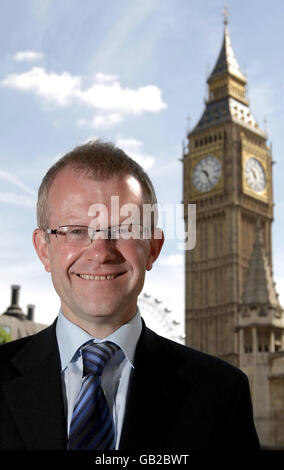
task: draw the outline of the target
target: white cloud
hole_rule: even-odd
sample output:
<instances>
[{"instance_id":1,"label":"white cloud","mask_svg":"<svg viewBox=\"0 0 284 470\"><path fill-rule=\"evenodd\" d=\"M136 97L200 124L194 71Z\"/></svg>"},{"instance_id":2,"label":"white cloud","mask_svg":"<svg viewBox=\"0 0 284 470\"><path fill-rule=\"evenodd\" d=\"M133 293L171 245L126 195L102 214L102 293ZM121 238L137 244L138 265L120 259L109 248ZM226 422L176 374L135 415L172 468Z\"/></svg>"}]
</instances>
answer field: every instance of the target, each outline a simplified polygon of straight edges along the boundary
<instances>
[{"instance_id":1,"label":"white cloud","mask_svg":"<svg viewBox=\"0 0 284 470\"><path fill-rule=\"evenodd\" d=\"M36 200L28 196L19 194L12 192L5 192L1 193L0 194L0 203L6 203L19 206L32 207L34 207L36 203Z\"/></svg>"},{"instance_id":2,"label":"white cloud","mask_svg":"<svg viewBox=\"0 0 284 470\"><path fill-rule=\"evenodd\" d=\"M152 167L154 165L155 159L153 156L146 154L141 150L143 145L142 142L135 139L126 139L118 138L116 142L116 145L123 150L132 158L140 164L144 169L148 169Z\"/></svg>"},{"instance_id":3,"label":"white cloud","mask_svg":"<svg viewBox=\"0 0 284 470\"><path fill-rule=\"evenodd\" d=\"M108 114L99 114L94 117L91 121L89 121L85 119L81 119L77 121L77 126L80 127L87 127L98 128L103 129L119 123L124 119L123 115L118 113L110 113Z\"/></svg>"},{"instance_id":4,"label":"white cloud","mask_svg":"<svg viewBox=\"0 0 284 470\"><path fill-rule=\"evenodd\" d=\"M118 77L116 75L100 73L96 73L95 76L95 81L99 83L107 83L115 81L117 81Z\"/></svg>"},{"instance_id":5,"label":"white cloud","mask_svg":"<svg viewBox=\"0 0 284 470\"><path fill-rule=\"evenodd\" d=\"M118 80L114 79L106 83L96 83L85 91L80 91L79 94L80 100L93 107L108 111L119 111L128 114L137 114L145 111L158 112L165 108L166 106L161 97L161 91L156 85L150 85L136 89L123 88Z\"/></svg>"},{"instance_id":6,"label":"white cloud","mask_svg":"<svg viewBox=\"0 0 284 470\"><path fill-rule=\"evenodd\" d=\"M28 50L30 51L20 51L13 55L13 59L16 61L21 62L25 61L30 62L36 61L42 59L44 55L41 53Z\"/></svg>"},{"instance_id":7,"label":"white cloud","mask_svg":"<svg viewBox=\"0 0 284 470\"><path fill-rule=\"evenodd\" d=\"M123 87L116 76L99 73L96 74L94 84L85 90L82 89L82 77L78 76L73 76L66 72L59 74L53 72L49 73L42 67L33 67L32 69L20 74L11 74L5 77L0 85L13 88L23 91L31 91L46 102L59 106L63 106L68 105L75 100L79 103L110 113L103 117L94 117L95 121L91 121L91 126L117 123L118 119L122 119L121 115L134 114L138 114L146 111L151 112L158 112L167 107L167 104L162 100L161 91L156 85L150 85L134 89Z\"/></svg>"},{"instance_id":8,"label":"white cloud","mask_svg":"<svg viewBox=\"0 0 284 470\"><path fill-rule=\"evenodd\" d=\"M184 261L184 256L180 254L174 254L166 257L162 257L159 261L160 264L170 266L179 266L183 265Z\"/></svg>"},{"instance_id":9,"label":"white cloud","mask_svg":"<svg viewBox=\"0 0 284 470\"><path fill-rule=\"evenodd\" d=\"M103 128L111 126L111 125L120 123L123 119L123 115L116 113L112 113L114 114L99 115L95 116L91 124L93 128L94 127L98 127Z\"/></svg>"},{"instance_id":10,"label":"white cloud","mask_svg":"<svg viewBox=\"0 0 284 470\"><path fill-rule=\"evenodd\" d=\"M73 76L66 72L61 74L51 73L47 73L42 67L34 67L30 70L20 74L10 74L0 83L4 86L18 89L24 91L31 91L44 100L60 106L64 106L70 103L71 100L80 92L81 78L79 77Z\"/></svg>"}]
</instances>

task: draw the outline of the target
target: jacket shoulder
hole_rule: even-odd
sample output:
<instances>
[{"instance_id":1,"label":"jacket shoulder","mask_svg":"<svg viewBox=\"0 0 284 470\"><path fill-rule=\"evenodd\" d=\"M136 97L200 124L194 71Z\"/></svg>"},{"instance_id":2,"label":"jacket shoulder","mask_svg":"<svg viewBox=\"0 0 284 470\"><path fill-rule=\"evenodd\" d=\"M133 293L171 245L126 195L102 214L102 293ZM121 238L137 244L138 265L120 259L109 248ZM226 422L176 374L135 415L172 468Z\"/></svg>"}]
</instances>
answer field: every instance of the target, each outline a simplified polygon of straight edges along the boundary
<instances>
[{"instance_id":1,"label":"jacket shoulder","mask_svg":"<svg viewBox=\"0 0 284 470\"><path fill-rule=\"evenodd\" d=\"M14 340L10 341L6 343L0 345L0 364L4 361L8 360L12 358L28 343L29 343L36 334L31 335L27 336Z\"/></svg>"},{"instance_id":2,"label":"jacket shoulder","mask_svg":"<svg viewBox=\"0 0 284 470\"><path fill-rule=\"evenodd\" d=\"M43 353L43 349L46 349L46 344L50 344L54 329L52 325L34 334L23 337L0 345L0 381L4 381L15 373L15 366L17 359L23 356L22 367L25 368L24 358L28 360L32 357L36 361Z\"/></svg>"}]
</instances>

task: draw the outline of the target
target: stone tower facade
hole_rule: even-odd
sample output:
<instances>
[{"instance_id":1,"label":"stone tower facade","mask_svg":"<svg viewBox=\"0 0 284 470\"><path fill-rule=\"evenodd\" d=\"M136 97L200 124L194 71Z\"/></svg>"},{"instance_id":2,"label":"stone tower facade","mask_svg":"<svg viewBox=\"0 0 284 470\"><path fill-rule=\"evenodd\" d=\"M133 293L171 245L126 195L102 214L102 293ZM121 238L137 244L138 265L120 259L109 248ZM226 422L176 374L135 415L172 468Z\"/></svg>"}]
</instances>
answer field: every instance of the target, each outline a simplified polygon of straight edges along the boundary
<instances>
[{"instance_id":1,"label":"stone tower facade","mask_svg":"<svg viewBox=\"0 0 284 470\"><path fill-rule=\"evenodd\" d=\"M255 421L261 442L270 447L284 447L284 319L283 310L279 303L278 297L273 280L272 274L265 251L262 232L260 223L256 223L255 240L243 290L242 301L240 308L237 328L239 339L239 366L249 378L254 408Z\"/></svg>"},{"instance_id":2,"label":"stone tower facade","mask_svg":"<svg viewBox=\"0 0 284 470\"><path fill-rule=\"evenodd\" d=\"M246 79L240 69L230 41L227 18L225 18L223 43L216 63L208 79L208 96L203 113L198 123L188 134L188 144L183 156L183 199L187 221L187 204L196 204L196 248L186 253L186 344L217 356L245 370L249 375L263 443L273 446L276 441L270 438L272 405L271 398L276 389L268 377L273 367L269 354L284 354L283 332L284 322L282 309L279 304L272 277L272 254L271 229L273 218L272 160L271 150L267 143L267 135L258 125L251 112L246 93ZM263 254L262 261L264 274L261 279L249 274L256 261L255 251L260 244ZM266 366L262 367L256 358L252 359L252 354L267 353ZM267 294L254 299L248 294L257 291L257 286L262 286L258 290ZM265 397L267 404L265 418L261 409L261 400ZM278 406L278 418L284 411L284 398ZM270 431L264 431L262 425L264 417L269 423ZM266 334L262 327L267 324ZM281 438L284 446L284 431ZM284 425L284 414L280 420ZM264 351L260 348L269 348Z\"/></svg>"}]
</instances>

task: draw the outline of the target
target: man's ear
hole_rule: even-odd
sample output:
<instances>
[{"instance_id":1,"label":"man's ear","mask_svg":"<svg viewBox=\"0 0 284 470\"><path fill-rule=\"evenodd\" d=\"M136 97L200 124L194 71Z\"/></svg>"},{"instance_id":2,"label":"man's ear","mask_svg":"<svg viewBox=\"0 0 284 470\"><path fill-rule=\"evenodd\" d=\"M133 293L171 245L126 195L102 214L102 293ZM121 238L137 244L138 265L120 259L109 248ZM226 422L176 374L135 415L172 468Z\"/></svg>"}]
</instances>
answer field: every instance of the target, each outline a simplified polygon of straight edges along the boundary
<instances>
[{"instance_id":1,"label":"man's ear","mask_svg":"<svg viewBox=\"0 0 284 470\"><path fill-rule=\"evenodd\" d=\"M161 251L162 247L164 243L164 235L162 230L158 228L156 228L150 240L150 250L147 261L146 268L149 272L151 270L154 263L158 257Z\"/></svg>"},{"instance_id":2,"label":"man's ear","mask_svg":"<svg viewBox=\"0 0 284 470\"><path fill-rule=\"evenodd\" d=\"M35 229L33 233L33 244L37 253L47 272L51 272L50 265L48 248L48 244L45 238L45 234L43 230L39 229Z\"/></svg>"}]
</instances>

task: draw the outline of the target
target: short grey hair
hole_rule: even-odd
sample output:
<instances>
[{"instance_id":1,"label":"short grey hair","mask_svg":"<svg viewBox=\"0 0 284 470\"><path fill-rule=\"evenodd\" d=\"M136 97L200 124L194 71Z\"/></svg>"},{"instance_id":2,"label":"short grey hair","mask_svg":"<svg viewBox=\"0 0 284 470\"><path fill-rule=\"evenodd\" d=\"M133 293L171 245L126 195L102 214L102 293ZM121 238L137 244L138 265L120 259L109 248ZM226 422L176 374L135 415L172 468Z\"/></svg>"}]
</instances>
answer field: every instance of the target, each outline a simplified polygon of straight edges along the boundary
<instances>
[{"instance_id":1,"label":"short grey hair","mask_svg":"<svg viewBox=\"0 0 284 470\"><path fill-rule=\"evenodd\" d=\"M111 143L98 140L93 140L76 147L58 160L47 172L44 177L38 190L37 213L37 219L38 227L44 230L48 229L48 197L49 191L58 173L67 168L98 181L106 180L116 176L130 175L136 177L141 184L143 191L143 196L144 202L152 205L157 204L157 197L152 183L149 177L142 167L122 150Z\"/></svg>"}]
</instances>

